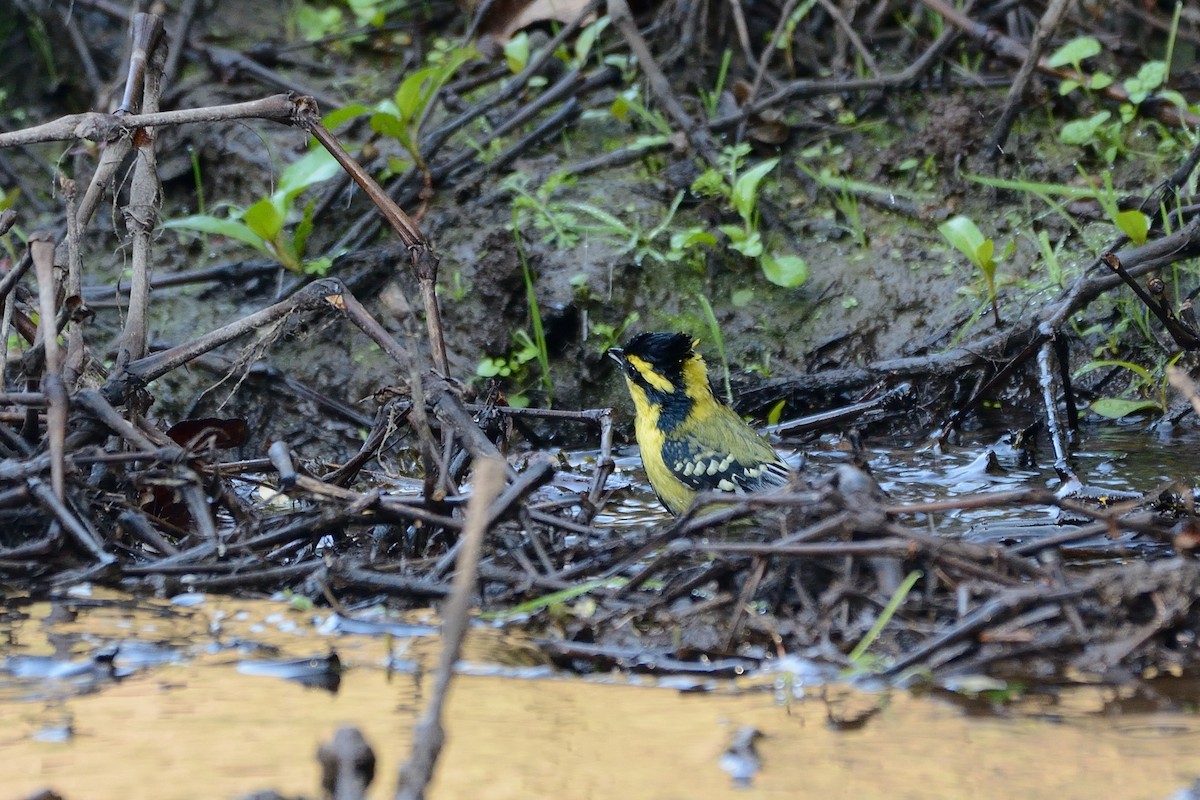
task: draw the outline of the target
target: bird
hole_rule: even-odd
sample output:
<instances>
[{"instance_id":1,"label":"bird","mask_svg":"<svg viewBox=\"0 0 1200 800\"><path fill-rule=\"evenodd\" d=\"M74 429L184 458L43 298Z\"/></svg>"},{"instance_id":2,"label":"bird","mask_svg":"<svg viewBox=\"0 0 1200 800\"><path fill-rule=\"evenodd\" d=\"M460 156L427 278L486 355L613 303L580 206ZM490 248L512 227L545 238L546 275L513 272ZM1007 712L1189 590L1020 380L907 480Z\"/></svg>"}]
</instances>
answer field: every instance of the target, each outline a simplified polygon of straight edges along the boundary
<instances>
[{"instance_id":1,"label":"bird","mask_svg":"<svg viewBox=\"0 0 1200 800\"><path fill-rule=\"evenodd\" d=\"M607 352L620 365L634 405L636 437L647 476L661 503L675 516L687 511L699 491L720 491L743 494L780 486L788 482L792 471L766 440L712 393L703 357L695 350L700 341L684 333L646 332L633 337L622 347L613 347Z\"/></svg>"}]
</instances>

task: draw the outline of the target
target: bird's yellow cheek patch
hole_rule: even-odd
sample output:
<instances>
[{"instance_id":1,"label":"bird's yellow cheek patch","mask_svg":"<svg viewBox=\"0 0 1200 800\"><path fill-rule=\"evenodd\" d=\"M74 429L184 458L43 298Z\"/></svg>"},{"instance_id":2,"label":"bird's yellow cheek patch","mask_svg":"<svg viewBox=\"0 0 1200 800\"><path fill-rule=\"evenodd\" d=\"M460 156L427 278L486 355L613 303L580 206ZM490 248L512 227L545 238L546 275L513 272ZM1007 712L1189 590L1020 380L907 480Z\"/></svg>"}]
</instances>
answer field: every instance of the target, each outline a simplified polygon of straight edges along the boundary
<instances>
[{"instance_id":1,"label":"bird's yellow cheek patch","mask_svg":"<svg viewBox=\"0 0 1200 800\"><path fill-rule=\"evenodd\" d=\"M630 365L634 367L643 379L652 387L662 392L671 393L675 391L675 387L671 382L654 370L654 369L647 361L636 355L627 355L626 358Z\"/></svg>"}]
</instances>

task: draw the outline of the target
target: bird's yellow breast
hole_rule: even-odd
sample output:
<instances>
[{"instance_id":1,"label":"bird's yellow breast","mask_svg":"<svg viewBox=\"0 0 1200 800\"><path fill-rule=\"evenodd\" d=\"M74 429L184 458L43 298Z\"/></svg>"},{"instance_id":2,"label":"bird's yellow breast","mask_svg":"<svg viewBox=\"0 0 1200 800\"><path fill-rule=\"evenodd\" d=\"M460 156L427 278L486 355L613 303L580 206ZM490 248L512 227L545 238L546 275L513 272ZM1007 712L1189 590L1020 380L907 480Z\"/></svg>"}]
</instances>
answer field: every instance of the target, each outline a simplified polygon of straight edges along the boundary
<instances>
[{"instance_id":1,"label":"bird's yellow breast","mask_svg":"<svg viewBox=\"0 0 1200 800\"><path fill-rule=\"evenodd\" d=\"M661 406L651 402L643 388L627 378L626 380L635 408L635 434L644 468L652 487L663 503L673 514L680 514L690 506L695 492L676 477L663 458L663 446L667 437L660 425Z\"/></svg>"}]
</instances>

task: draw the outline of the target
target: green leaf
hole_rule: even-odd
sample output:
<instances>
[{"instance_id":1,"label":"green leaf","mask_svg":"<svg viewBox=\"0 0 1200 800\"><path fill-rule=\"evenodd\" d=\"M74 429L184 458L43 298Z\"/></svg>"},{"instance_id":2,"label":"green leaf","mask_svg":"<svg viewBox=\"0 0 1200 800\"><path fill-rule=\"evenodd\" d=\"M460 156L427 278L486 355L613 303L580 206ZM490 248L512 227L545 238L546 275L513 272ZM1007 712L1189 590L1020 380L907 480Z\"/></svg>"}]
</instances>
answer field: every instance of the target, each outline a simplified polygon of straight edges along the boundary
<instances>
[{"instance_id":1,"label":"green leaf","mask_svg":"<svg viewBox=\"0 0 1200 800\"><path fill-rule=\"evenodd\" d=\"M994 258L994 239L986 239L977 249L977 261L975 262L980 268L989 278L994 274L996 265Z\"/></svg>"},{"instance_id":2,"label":"green leaf","mask_svg":"<svg viewBox=\"0 0 1200 800\"><path fill-rule=\"evenodd\" d=\"M984 249L986 240L982 233L972 219L964 215L957 215L939 225L938 230L949 243L961 252L977 267L983 267L979 258Z\"/></svg>"},{"instance_id":3,"label":"green leaf","mask_svg":"<svg viewBox=\"0 0 1200 800\"><path fill-rule=\"evenodd\" d=\"M1090 77L1089 84L1089 88L1094 91L1099 91L1113 84L1115 80L1113 77L1104 73L1095 73Z\"/></svg>"},{"instance_id":4,"label":"green leaf","mask_svg":"<svg viewBox=\"0 0 1200 800\"><path fill-rule=\"evenodd\" d=\"M351 104L335 110L325 115L322 121L326 128L333 130L343 123L360 116L372 113L373 109L368 106L361 104Z\"/></svg>"},{"instance_id":5,"label":"green leaf","mask_svg":"<svg viewBox=\"0 0 1200 800\"><path fill-rule=\"evenodd\" d=\"M1078 66L1083 60L1097 55L1103 51L1100 43L1095 37L1085 36L1068 41L1052 54L1047 60L1048 66L1056 69L1070 65Z\"/></svg>"},{"instance_id":6,"label":"green leaf","mask_svg":"<svg viewBox=\"0 0 1200 800\"><path fill-rule=\"evenodd\" d=\"M585 64L598 36L608 25L610 21L609 16L603 16L584 29L577 38L575 46L575 63L580 66Z\"/></svg>"},{"instance_id":7,"label":"green leaf","mask_svg":"<svg viewBox=\"0 0 1200 800\"><path fill-rule=\"evenodd\" d=\"M311 150L284 170L280 177L278 187L272 196L281 208L286 209L295 197L309 187L329 179L339 173L341 167L331 154L322 147L318 147Z\"/></svg>"},{"instance_id":8,"label":"green leaf","mask_svg":"<svg viewBox=\"0 0 1200 800\"><path fill-rule=\"evenodd\" d=\"M753 231L745 238L739 242L731 244L731 248L740 253L748 258L758 258L763 252L763 244L761 235L757 231Z\"/></svg>"},{"instance_id":9,"label":"green leaf","mask_svg":"<svg viewBox=\"0 0 1200 800\"><path fill-rule=\"evenodd\" d=\"M1136 374L1146 383L1153 383L1153 377L1149 371L1140 365L1130 362L1121 360L1102 359L1089 362L1078 369L1075 373L1076 378L1095 370L1108 367L1116 367L1128 370Z\"/></svg>"},{"instance_id":10,"label":"green leaf","mask_svg":"<svg viewBox=\"0 0 1200 800\"><path fill-rule=\"evenodd\" d=\"M481 613L478 618L489 621L501 621L531 614L554 605L563 603L581 596L598 588L604 587L612 589L619 588L627 584L627 579L622 577L596 579L578 584L574 586L529 600L502 611Z\"/></svg>"},{"instance_id":11,"label":"green leaf","mask_svg":"<svg viewBox=\"0 0 1200 800\"><path fill-rule=\"evenodd\" d=\"M284 217L280 209L268 199L258 201L247 209L243 215L243 220L249 228L266 242L270 242L276 238L283 229Z\"/></svg>"},{"instance_id":12,"label":"green leaf","mask_svg":"<svg viewBox=\"0 0 1200 800\"><path fill-rule=\"evenodd\" d=\"M503 52L508 69L514 74L520 73L528 63L530 54L529 35L523 31L514 36L504 45Z\"/></svg>"},{"instance_id":13,"label":"green leaf","mask_svg":"<svg viewBox=\"0 0 1200 800\"><path fill-rule=\"evenodd\" d=\"M498 376L505 365L504 360L488 357L480 362L476 369L476 375L483 377L493 377Z\"/></svg>"},{"instance_id":14,"label":"green leaf","mask_svg":"<svg viewBox=\"0 0 1200 800\"><path fill-rule=\"evenodd\" d=\"M1131 209L1118 213L1115 220L1117 227L1128 236L1135 245L1141 245L1145 243L1148 235L1149 227L1149 217L1140 211Z\"/></svg>"},{"instance_id":15,"label":"green leaf","mask_svg":"<svg viewBox=\"0 0 1200 800\"><path fill-rule=\"evenodd\" d=\"M739 225L727 224L717 225L717 230L726 235L733 243L739 243L745 240L749 235L745 229Z\"/></svg>"},{"instance_id":16,"label":"green leaf","mask_svg":"<svg viewBox=\"0 0 1200 800\"><path fill-rule=\"evenodd\" d=\"M371 115L369 123L372 130L382 135L401 141L407 140L407 132L404 124L399 115L384 111L378 111Z\"/></svg>"},{"instance_id":17,"label":"green leaf","mask_svg":"<svg viewBox=\"0 0 1200 800\"><path fill-rule=\"evenodd\" d=\"M628 226L613 214L591 204L583 203L568 202L563 204L564 207L574 208L592 217L614 233L627 234L629 230Z\"/></svg>"},{"instance_id":18,"label":"green leaf","mask_svg":"<svg viewBox=\"0 0 1200 800\"><path fill-rule=\"evenodd\" d=\"M356 17L356 21L359 27L367 26L378 27L382 25L386 19L384 11L380 6L379 0L347 0L347 4Z\"/></svg>"},{"instance_id":19,"label":"green leaf","mask_svg":"<svg viewBox=\"0 0 1200 800\"><path fill-rule=\"evenodd\" d=\"M764 252L760 262L765 277L774 284L787 288L795 288L804 284L808 277L808 266L806 261L801 257L794 255L773 256Z\"/></svg>"},{"instance_id":20,"label":"green leaf","mask_svg":"<svg viewBox=\"0 0 1200 800\"><path fill-rule=\"evenodd\" d=\"M188 230L227 237L247 244L263 252L267 252L264 238L257 234L241 221L217 218L210 215L195 215L174 219L163 223L163 227L167 229Z\"/></svg>"},{"instance_id":21,"label":"green leaf","mask_svg":"<svg viewBox=\"0 0 1200 800\"><path fill-rule=\"evenodd\" d=\"M1067 79L1061 82L1059 86L1059 95L1064 96L1068 95L1080 86L1078 81Z\"/></svg>"},{"instance_id":22,"label":"green leaf","mask_svg":"<svg viewBox=\"0 0 1200 800\"><path fill-rule=\"evenodd\" d=\"M613 117L621 122L628 122L631 114L631 107L628 99L619 93L614 99L610 106L609 110Z\"/></svg>"},{"instance_id":23,"label":"green leaf","mask_svg":"<svg viewBox=\"0 0 1200 800\"><path fill-rule=\"evenodd\" d=\"M731 199L734 207L743 218L747 220L752 216L756 203L758 186L767 173L774 169L779 161L778 157L763 162L739 175L734 185Z\"/></svg>"},{"instance_id":24,"label":"green leaf","mask_svg":"<svg viewBox=\"0 0 1200 800\"><path fill-rule=\"evenodd\" d=\"M1130 400L1118 398L1101 398L1091 403L1091 409L1094 413L1109 419L1120 419L1129 415L1145 411L1162 411L1161 406L1154 400Z\"/></svg>"},{"instance_id":25,"label":"green leaf","mask_svg":"<svg viewBox=\"0 0 1200 800\"><path fill-rule=\"evenodd\" d=\"M1084 146L1090 144L1095 140L1097 131L1111 116L1111 112L1106 110L1097 113L1087 119L1075 120L1065 124L1061 130L1059 138L1064 144Z\"/></svg>"},{"instance_id":26,"label":"green leaf","mask_svg":"<svg viewBox=\"0 0 1200 800\"><path fill-rule=\"evenodd\" d=\"M313 218L316 203L316 199L312 199L305 207L301 221L297 224L293 236L293 244L297 257L302 259L306 250L307 241L314 227Z\"/></svg>"},{"instance_id":27,"label":"green leaf","mask_svg":"<svg viewBox=\"0 0 1200 800\"><path fill-rule=\"evenodd\" d=\"M772 406L767 415L766 420L767 424L772 426L777 425L780 421L787 402L786 398L780 400Z\"/></svg>"},{"instance_id":28,"label":"green leaf","mask_svg":"<svg viewBox=\"0 0 1200 800\"><path fill-rule=\"evenodd\" d=\"M705 229L698 227L692 227L682 232L671 234L670 245L672 250L685 250L701 246L713 247L718 243L716 237Z\"/></svg>"},{"instance_id":29,"label":"green leaf","mask_svg":"<svg viewBox=\"0 0 1200 800\"><path fill-rule=\"evenodd\" d=\"M401 119L406 122L415 118L423 110L428 98L432 94L434 78L437 68L431 67L417 71L404 79L393 97Z\"/></svg>"},{"instance_id":30,"label":"green leaf","mask_svg":"<svg viewBox=\"0 0 1200 800\"><path fill-rule=\"evenodd\" d=\"M333 263L333 259L328 257L324 257L304 262L303 267L303 274L323 277L327 274Z\"/></svg>"},{"instance_id":31,"label":"green leaf","mask_svg":"<svg viewBox=\"0 0 1200 800\"><path fill-rule=\"evenodd\" d=\"M1166 79L1167 73L1167 68L1165 62L1160 60L1147 61L1139 70L1137 77L1138 80L1147 91L1153 91L1161 87Z\"/></svg>"},{"instance_id":32,"label":"green leaf","mask_svg":"<svg viewBox=\"0 0 1200 800\"><path fill-rule=\"evenodd\" d=\"M336 8L328 8L319 10L307 4L302 4L296 9L293 19L299 33L306 41L317 41L340 31L342 27L342 12Z\"/></svg>"}]
</instances>

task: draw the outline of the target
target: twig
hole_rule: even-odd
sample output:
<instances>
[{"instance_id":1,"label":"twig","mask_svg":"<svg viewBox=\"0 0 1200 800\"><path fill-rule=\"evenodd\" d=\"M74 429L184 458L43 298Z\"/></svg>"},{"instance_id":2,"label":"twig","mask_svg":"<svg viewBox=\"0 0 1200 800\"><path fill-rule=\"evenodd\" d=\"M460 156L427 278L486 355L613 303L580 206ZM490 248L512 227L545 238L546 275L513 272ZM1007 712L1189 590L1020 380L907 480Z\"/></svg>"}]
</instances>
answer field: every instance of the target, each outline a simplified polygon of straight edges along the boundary
<instances>
[{"instance_id":1,"label":"twig","mask_svg":"<svg viewBox=\"0 0 1200 800\"><path fill-rule=\"evenodd\" d=\"M445 739L441 718L453 673L469 623L468 615L490 503L496 498L504 482L506 463L495 459L486 459L475 462L475 490L468 507L464 538L465 544L461 551L450 597L443 611L443 646L436 671L432 694L421 720L415 728L412 748L409 759L400 769L395 800L422 800Z\"/></svg>"},{"instance_id":2,"label":"twig","mask_svg":"<svg viewBox=\"0 0 1200 800\"><path fill-rule=\"evenodd\" d=\"M137 153L128 203L122 211L132 244L132 276L129 302L116 360L116 366L119 370L130 362L144 357L147 350L150 259L150 237L157 223L161 189L157 175L156 130L149 128L137 132L135 139ZM138 82L134 77L144 72L140 109L152 114L158 110L161 74L165 53L156 46L161 40L162 18L147 14L137 14L134 18L134 47L126 95L121 107L122 112L133 110L131 93Z\"/></svg>"},{"instance_id":3,"label":"twig","mask_svg":"<svg viewBox=\"0 0 1200 800\"><path fill-rule=\"evenodd\" d=\"M89 112L65 116L49 123L6 133L0 133L0 148L41 143L81 139L106 143L132 135L135 129L243 119L263 119L294 125L299 102L305 98L289 94L279 94L253 101L235 104L124 116L120 115Z\"/></svg>"},{"instance_id":4,"label":"twig","mask_svg":"<svg viewBox=\"0 0 1200 800\"><path fill-rule=\"evenodd\" d=\"M638 29L626 0L607 0L609 16L636 58L639 67L646 77L651 93L662 106L667 115L680 127L700 157L711 166L717 166L717 151L706 127L697 124L688 114L674 94L669 83L659 67Z\"/></svg>"},{"instance_id":5,"label":"twig","mask_svg":"<svg viewBox=\"0 0 1200 800\"><path fill-rule=\"evenodd\" d=\"M47 433L50 453L51 485L55 496L60 503L65 498L65 435L68 413L68 395L62 379L56 321L56 301L57 285L54 274L54 240L49 234L41 233L30 236L29 252L37 274L39 306L39 336L44 348L44 368L42 378L42 390L48 402L47 419Z\"/></svg>"},{"instance_id":6,"label":"twig","mask_svg":"<svg viewBox=\"0 0 1200 800\"><path fill-rule=\"evenodd\" d=\"M941 16L948 22L976 40L982 47L1011 62L1024 62L1029 56L1029 49L1015 40L986 25L975 22L944 0L920 0L925 6ZM1200 124L1200 115L1180 109L1173 105L1164 103L1156 106L1156 118L1165 125L1192 128ZM1065 80L1071 80L1086 85L1089 79L1072 69L1054 68L1049 66L1045 58L1036 59L1036 67L1039 72ZM1119 82L1115 82L1099 92L1116 102L1131 103L1128 90Z\"/></svg>"},{"instance_id":7,"label":"twig","mask_svg":"<svg viewBox=\"0 0 1200 800\"><path fill-rule=\"evenodd\" d=\"M996 158L1003 154L1003 149L1028 89L1029 81L1041 58L1042 51L1063 18L1073 4L1074 0L1051 0L1041 18L1030 43L1027 55L1013 80L1000 118L995 125L985 147L985 152Z\"/></svg>"}]
</instances>

